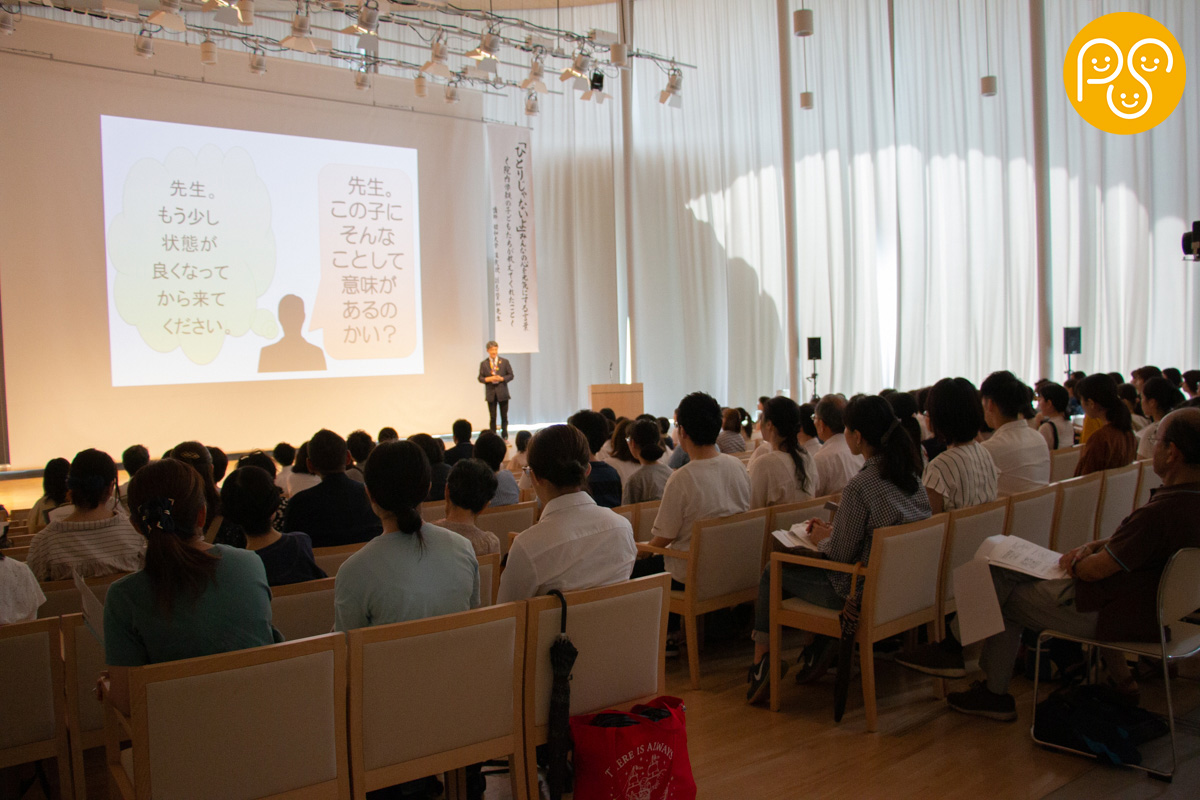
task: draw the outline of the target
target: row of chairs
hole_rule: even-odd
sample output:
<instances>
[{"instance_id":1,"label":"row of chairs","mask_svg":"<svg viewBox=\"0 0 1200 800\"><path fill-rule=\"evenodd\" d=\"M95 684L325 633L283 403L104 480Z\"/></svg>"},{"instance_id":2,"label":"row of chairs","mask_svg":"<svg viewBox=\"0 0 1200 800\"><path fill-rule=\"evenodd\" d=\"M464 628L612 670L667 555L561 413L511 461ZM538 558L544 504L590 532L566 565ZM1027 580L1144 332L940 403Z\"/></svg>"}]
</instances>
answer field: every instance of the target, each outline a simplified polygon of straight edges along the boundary
<instances>
[{"instance_id":1,"label":"row of chairs","mask_svg":"<svg viewBox=\"0 0 1200 800\"><path fill-rule=\"evenodd\" d=\"M435 618L305 638L288 643L130 669L131 712L127 717L108 705L102 709L90 691L104 656L78 614L0 627L0 694L7 724L0 730L0 767L57 756L64 796L85 797L82 751L105 741L108 777L114 798L361 798L372 790L494 758L508 757L515 798L537 797L535 748L546 741L551 683L550 648L559 633L560 605L552 596ZM661 575L568 594L567 633L580 652L571 679L571 715L631 705L664 692L668 577Z\"/></svg>"}]
</instances>

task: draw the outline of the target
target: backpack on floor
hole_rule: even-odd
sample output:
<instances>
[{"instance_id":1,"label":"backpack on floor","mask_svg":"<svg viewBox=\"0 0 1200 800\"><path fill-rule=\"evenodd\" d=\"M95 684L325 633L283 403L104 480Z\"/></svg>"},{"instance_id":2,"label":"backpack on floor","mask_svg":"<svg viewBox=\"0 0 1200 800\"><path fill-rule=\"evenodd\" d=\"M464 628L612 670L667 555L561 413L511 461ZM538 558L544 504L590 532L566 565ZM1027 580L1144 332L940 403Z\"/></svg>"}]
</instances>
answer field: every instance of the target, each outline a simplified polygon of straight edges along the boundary
<instances>
[{"instance_id":1,"label":"backpack on floor","mask_svg":"<svg viewBox=\"0 0 1200 800\"><path fill-rule=\"evenodd\" d=\"M1114 764L1141 764L1141 755L1138 746L1168 733L1167 724L1151 713L1134 705L1110 687L1093 685L1062 687L1038 704L1033 735L1039 741L1095 755Z\"/></svg>"}]
</instances>

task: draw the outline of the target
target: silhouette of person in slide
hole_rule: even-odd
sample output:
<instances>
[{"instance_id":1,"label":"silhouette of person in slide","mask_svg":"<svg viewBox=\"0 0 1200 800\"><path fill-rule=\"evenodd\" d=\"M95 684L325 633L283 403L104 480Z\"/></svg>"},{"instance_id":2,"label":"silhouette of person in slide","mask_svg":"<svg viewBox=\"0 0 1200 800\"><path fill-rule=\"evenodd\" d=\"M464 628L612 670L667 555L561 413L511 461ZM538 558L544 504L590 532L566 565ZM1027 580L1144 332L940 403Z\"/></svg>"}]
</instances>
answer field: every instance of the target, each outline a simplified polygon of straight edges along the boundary
<instances>
[{"instance_id":1,"label":"silhouette of person in slide","mask_svg":"<svg viewBox=\"0 0 1200 800\"><path fill-rule=\"evenodd\" d=\"M263 347L260 353L258 372L313 371L326 369L325 354L321 348L306 341L302 335L303 324L306 316L304 302L299 296L288 294L281 299L278 306L278 318L283 331L283 338L277 342Z\"/></svg>"}]
</instances>

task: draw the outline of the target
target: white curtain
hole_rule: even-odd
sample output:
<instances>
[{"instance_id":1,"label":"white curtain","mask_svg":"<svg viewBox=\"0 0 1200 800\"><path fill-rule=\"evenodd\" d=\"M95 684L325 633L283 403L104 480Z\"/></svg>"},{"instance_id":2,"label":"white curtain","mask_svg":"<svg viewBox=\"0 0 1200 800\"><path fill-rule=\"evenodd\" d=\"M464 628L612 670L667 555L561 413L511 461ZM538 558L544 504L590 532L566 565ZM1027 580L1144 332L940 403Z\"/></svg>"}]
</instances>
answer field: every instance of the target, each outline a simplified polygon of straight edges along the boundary
<instances>
[{"instance_id":1,"label":"white curtain","mask_svg":"<svg viewBox=\"0 0 1200 800\"><path fill-rule=\"evenodd\" d=\"M1200 265L1181 262L1180 236L1200 214L1200 98L1192 78L1175 113L1149 132L1130 136L1108 135L1091 126L1075 112L1063 90L1063 62L1070 43L1082 27L1099 16L1118 11L1134 11L1152 16L1170 29L1182 48L1189 68L1200 68L1200 4L1192 0L1046 2L1047 75L1049 123L1053 290L1052 318L1058 375L1065 366L1060 339L1062 326L1082 326L1083 353L1071 365L1089 372L1117 370L1126 373L1147 363L1189 369L1200 365Z\"/></svg>"}]
</instances>

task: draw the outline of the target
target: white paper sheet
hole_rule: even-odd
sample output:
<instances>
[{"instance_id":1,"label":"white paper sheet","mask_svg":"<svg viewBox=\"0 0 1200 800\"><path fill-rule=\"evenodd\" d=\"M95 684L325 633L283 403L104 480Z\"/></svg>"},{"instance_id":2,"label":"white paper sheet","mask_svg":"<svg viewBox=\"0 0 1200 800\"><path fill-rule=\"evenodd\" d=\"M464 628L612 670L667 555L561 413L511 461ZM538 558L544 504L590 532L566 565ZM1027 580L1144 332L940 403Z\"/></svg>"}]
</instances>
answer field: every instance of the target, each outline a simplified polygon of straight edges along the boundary
<instances>
[{"instance_id":1,"label":"white paper sheet","mask_svg":"<svg viewBox=\"0 0 1200 800\"><path fill-rule=\"evenodd\" d=\"M791 529L772 531L773 536L784 545L789 548L800 547L818 551L818 545L812 541L807 529L808 521L792 525Z\"/></svg>"},{"instance_id":2,"label":"white paper sheet","mask_svg":"<svg viewBox=\"0 0 1200 800\"><path fill-rule=\"evenodd\" d=\"M990 565L985 559L974 559L955 569L953 575L955 599L957 610L960 641L963 645L968 645L986 638L1004 630L1003 617L992 579Z\"/></svg>"},{"instance_id":3,"label":"white paper sheet","mask_svg":"<svg viewBox=\"0 0 1200 800\"><path fill-rule=\"evenodd\" d=\"M1015 536L996 535L988 538L982 543L975 557L984 559L991 564L1042 579L1059 579L1068 577L1066 570L1059 566L1061 554Z\"/></svg>"},{"instance_id":4,"label":"white paper sheet","mask_svg":"<svg viewBox=\"0 0 1200 800\"><path fill-rule=\"evenodd\" d=\"M85 624L101 644L104 645L104 632L103 619L104 607L95 594L87 585L78 572L73 572L73 579L76 589L80 592L82 603L82 611Z\"/></svg>"}]
</instances>

